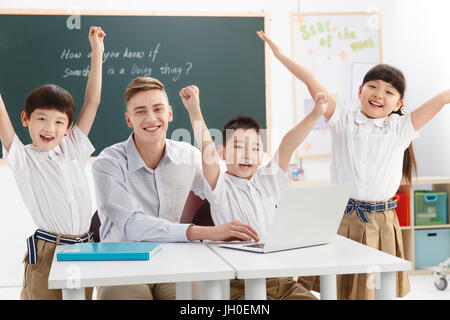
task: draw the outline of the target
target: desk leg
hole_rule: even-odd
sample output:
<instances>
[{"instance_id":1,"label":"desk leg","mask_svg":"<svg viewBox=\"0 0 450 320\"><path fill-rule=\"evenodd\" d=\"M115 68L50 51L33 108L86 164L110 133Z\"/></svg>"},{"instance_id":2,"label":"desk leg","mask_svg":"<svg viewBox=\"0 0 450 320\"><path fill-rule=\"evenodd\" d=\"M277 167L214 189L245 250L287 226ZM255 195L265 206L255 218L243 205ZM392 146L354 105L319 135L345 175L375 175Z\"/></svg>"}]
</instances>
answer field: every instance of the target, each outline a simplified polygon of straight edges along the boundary
<instances>
[{"instance_id":1,"label":"desk leg","mask_svg":"<svg viewBox=\"0 0 450 320\"><path fill-rule=\"evenodd\" d=\"M320 299L323 300L337 300L337 284L336 275L322 275L324 276L320 276Z\"/></svg>"},{"instance_id":2,"label":"desk leg","mask_svg":"<svg viewBox=\"0 0 450 320\"><path fill-rule=\"evenodd\" d=\"M375 288L375 298L378 300L395 300L396 298L396 272L383 272L379 274L380 280L380 285L379 289Z\"/></svg>"},{"instance_id":3,"label":"desk leg","mask_svg":"<svg viewBox=\"0 0 450 320\"><path fill-rule=\"evenodd\" d=\"M222 300L230 300L230 280L222 280L221 283L221 292Z\"/></svg>"},{"instance_id":4,"label":"desk leg","mask_svg":"<svg viewBox=\"0 0 450 320\"><path fill-rule=\"evenodd\" d=\"M221 280L212 280L210 281L202 281L200 284L200 299L203 300L218 300L222 299L222 285Z\"/></svg>"},{"instance_id":5,"label":"desk leg","mask_svg":"<svg viewBox=\"0 0 450 320\"><path fill-rule=\"evenodd\" d=\"M245 279L245 296L246 300L265 300L267 299L266 292L266 280L265 278L261 278L259 279Z\"/></svg>"},{"instance_id":6,"label":"desk leg","mask_svg":"<svg viewBox=\"0 0 450 320\"><path fill-rule=\"evenodd\" d=\"M192 283L190 282L177 282L176 285L176 300L192 300Z\"/></svg>"},{"instance_id":7,"label":"desk leg","mask_svg":"<svg viewBox=\"0 0 450 320\"><path fill-rule=\"evenodd\" d=\"M62 289L62 296L63 300L85 300L85 288L81 288L77 289Z\"/></svg>"}]
</instances>

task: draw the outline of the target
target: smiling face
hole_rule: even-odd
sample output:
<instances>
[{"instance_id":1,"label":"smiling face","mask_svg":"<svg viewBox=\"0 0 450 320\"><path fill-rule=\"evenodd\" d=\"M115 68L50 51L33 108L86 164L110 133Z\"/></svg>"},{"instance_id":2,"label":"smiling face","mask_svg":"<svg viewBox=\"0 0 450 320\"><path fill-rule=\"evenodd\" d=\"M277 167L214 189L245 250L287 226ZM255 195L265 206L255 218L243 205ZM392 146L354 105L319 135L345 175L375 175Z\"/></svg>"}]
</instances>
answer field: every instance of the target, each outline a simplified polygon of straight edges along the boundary
<instances>
[{"instance_id":1,"label":"smiling face","mask_svg":"<svg viewBox=\"0 0 450 320\"><path fill-rule=\"evenodd\" d=\"M172 121L172 108L168 104L167 96L163 90L155 89L137 92L127 101L127 111L125 115L126 120L129 127L134 129L134 138L146 143L153 143L165 139L168 127L168 123Z\"/></svg>"},{"instance_id":2,"label":"smiling face","mask_svg":"<svg viewBox=\"0 0 450 320\"><path fill-rule=\"evenodd\" d=\"M362 113L369 118L384 118L397 111L403 106L403 99L406 87L406 81L404 75L399 69L387 64L378 64L371 68L365 75L361 86L360 86L358 96L360 100L362 108Z\"/></svg>"},{"instance_id":3,"label":"smiling face","mask_svg":"<svg viewBox=\"0 0 450 320\"><path fill-rule=\"evenodd\" d=\"M258 169L262 162L263 158L263 143L260 135L255 129L243 129L236 129L226 142L225 146L219 150L223 160L225 160L227 168L227 173L245 179L250 179L256 170Z\"/></svg>"},{"instance_id":4,"label":"smiling face","mask_svg":"<svg viewBox=\"0 0 450 320\"><path fill-rule=\"evenodd\" d=\"M53 109L35 109L28 118L25 111L21 114L23 125L29 128L29 133L32 140L32 144L42 151L49 151L59 144L63 138L69 131L71 127L67 114Z\"/></svg>"},{"instance_id":5,"label":"smiling face","mask_svg":"<svg viewBox=\"0 0 450 320\"><path fill-rule=\"evenodd\" d=\"M395 112L404 104L400 94L394 86L389 83L382 80L370 80L360 87L358 96L361 102L362 109L362 113L369 118L383 118L389 116L393 112Z\"/></svg>"}]
</instances>

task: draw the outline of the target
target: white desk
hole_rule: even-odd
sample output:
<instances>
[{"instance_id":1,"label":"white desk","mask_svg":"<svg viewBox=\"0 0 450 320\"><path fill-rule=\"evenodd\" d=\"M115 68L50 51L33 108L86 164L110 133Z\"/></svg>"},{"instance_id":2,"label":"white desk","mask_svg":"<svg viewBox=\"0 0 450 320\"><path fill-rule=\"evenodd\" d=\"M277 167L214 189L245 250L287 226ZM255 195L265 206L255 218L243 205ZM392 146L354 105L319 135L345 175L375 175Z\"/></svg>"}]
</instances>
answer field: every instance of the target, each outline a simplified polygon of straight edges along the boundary
<instances>
[{"instance_id":1,"label":"white desk","mask_svg":"<svg viewBox=\"0 0 450 320\"><path fill-rule=\"evenodd\" d=\"M192 299L191 281L201 281L201 299L222 299L222 285L229 283L229 279L234 279L236 272L211 250L202 243L162 243L160 252L153 258L147 261L82 261L78 262L70 261L61 262L56 260L56 253L67 246L57 246L48 281L49 289L63 289L63 299L85 299L84 287L128 285L136 284L176 282L176 299Z\"/></svg>"},{"instance_id":2,"label":"white desk","mask_svg":"<svg viewBox=\"0 0 450 320\"><path fill-rule=\"evenodd\" d=\"M337 299L336 274L375 273L375 290L377 299L396 299L396 271L411 271L411 263L340 236L338 236L331 244L264 254L224 248L219 247L215 244L209 243L208 246L218 254L234 268L238 279L245 279L245 291L246 299L266 299L266 278L273 277L286 277L320 275L321 299Z\"/></svg>"}]
</instances>

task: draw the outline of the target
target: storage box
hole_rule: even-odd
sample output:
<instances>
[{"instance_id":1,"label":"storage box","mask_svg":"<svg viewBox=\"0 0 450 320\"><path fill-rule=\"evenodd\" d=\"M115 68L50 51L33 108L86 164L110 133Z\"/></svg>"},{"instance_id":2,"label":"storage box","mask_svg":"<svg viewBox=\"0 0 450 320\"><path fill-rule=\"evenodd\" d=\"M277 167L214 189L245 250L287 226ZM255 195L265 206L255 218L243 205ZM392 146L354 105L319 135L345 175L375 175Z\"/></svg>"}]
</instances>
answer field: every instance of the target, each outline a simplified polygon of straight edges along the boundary
<instances>
[{"instance_id":1,"label":"storage box","mask_svg":"<svg viewBox=\"0 0 450 320\"><path fill-rule=\"evenodd\" d=\"M435 266L444 261L450 256L450 229L433 229L415 230L415 268L418 269Z\"/></svg>"},{"instance_id":2,"label":"storage box","mask_svg":"<svg viewBox=\"0 0 450 320\"><path fill-rule=\"evenodd\" d=\"M447 224L447 192L420 191L415 191L414 196L415 225L426 225Z\"/></svg>"},{"instance_id":3,"label":"storage box","mask_svg":"<svg viewBox=\"0 0 450 320\"><path fill-rule=\"evenodd\" d=\"M410 220L409 201L410 198L409 193L402 193L398 192L395 196L397 200L397 206L395 210L397 214L400 226L409 226L410 224Z\"/></svg>"}]
</instances>

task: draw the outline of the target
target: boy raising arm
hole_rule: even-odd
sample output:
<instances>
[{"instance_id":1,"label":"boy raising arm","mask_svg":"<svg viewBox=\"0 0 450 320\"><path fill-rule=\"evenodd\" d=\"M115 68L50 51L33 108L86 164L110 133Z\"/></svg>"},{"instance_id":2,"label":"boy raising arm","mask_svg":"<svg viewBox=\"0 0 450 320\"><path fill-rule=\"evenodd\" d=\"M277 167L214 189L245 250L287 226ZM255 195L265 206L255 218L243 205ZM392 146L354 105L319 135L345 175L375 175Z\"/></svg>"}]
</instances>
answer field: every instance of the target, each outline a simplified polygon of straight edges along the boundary
<instances>
[{"instance_id":1,"label":"boy raising arm","mask_svg":"<svg viewBox=\"0 0 450 320\"><path fill-rule=\"evenodd\" d=\"M84 104L78 118L77 125L87 136L89 133L95 118L101 98L102 74L102 58L104 50L104 46L103 39L106 35L100 27L91 27L89 34L89 40L92 48L91 69L86 87Z\"/></svg>"},{"instance_id":2,"label":"boy raising arm","mask_svg":"<svg viewBox=\"0 0 450 320\"><path fill-rule=\"evenodd\" d=\"M292 153L305 138L326 109L328 100L326 94L318 94L314 110L285 135L273 159L265 166L261 168L263 144L260 132L261 126L251 117L242 115L235 117L226 123L222 132L223 143L217 151L203 119L200 107L199 96L199 89L195 86L190 86L180 90L180 95L190 117L196 140L202 152L202 168L205 180L205 193L210 205L212 219L216 225L238 220L253 227L258 234L258 238L264 239L275 212L275 206L280 195L289 186L290 180L286 172ZM316 299L313 295L300 284L295 282L292 278L266 279L268 299ZM230 298L234 300L244 298L243 281L232 279L230 289ZM219 156L226 161L227 171L221 172L219 161Z\"/></svg>"},{"instance_id":3,"label":"boy raising arm","mask_svg":"<svg viewBox=\"0 0 450 320\"><path fill-rule=\"evenodd\" d=\"M74 241L81 242L91 241L88 233L92 212L90 195L84 168L94 149L87 136L94 120L100 101L103 43L104 34L100 27L90 27L89 38L92 49L91 70L86 88L85 102L76 126L73 126L75 108L73 99L68 91L54 84L47 84L35 89L28 95L21 117L23 126L28 127L32 145L23 145L15 133L3 102L0 96L0 135L4 148L4 156L15 177L20 194L32 217L37 229L35 233L27 239L28 252L24 261L25 267L24 283L21 293L21 299L62 299L62 290L48 290L48 277L55 249L58 244L68 244ZM91 298L92 288L86 288L86 297Z\"/></svg>"},{"instance_id":4,"label":"boy raising arm","mask_svg":"<svg viewBox=\"0 0 450 320\"><path fill-rule=\"evenodd\" d=\"M103 39L106 35L100 27L91 27L89 33L89 39L92 49L91 70L86 87L85 98L84 104L78 119L77 125L87 136L91 128L100 103L102 79L102 57L104 49ZM9 152L15 133L0 93L0 139L7 152ZM73 124L69 124L68 132Z\"/></svg>"},{"instance_id":5,"label":"boy raising arm","mask_svg":"<svg viewBox=\"0 0 450 320\"><path fill-rule=\"evenodd\" d=\"M213 190L216 186L220 171L219 161L219 157L213 141L203 118L200 106L199 95L199 90L196 86L192 85L185 88L180 91L180 96L189 114L191 122L194 132L195 138L202 152L202 164L204 177ZM306 117L285 135L274 157L280 167L283 171L287 170L292 155L295 149L303 142L318 120L327 109L329 98L327 93L318 93L315 100L315 107Z\"/></svg>"}]
</instances>

